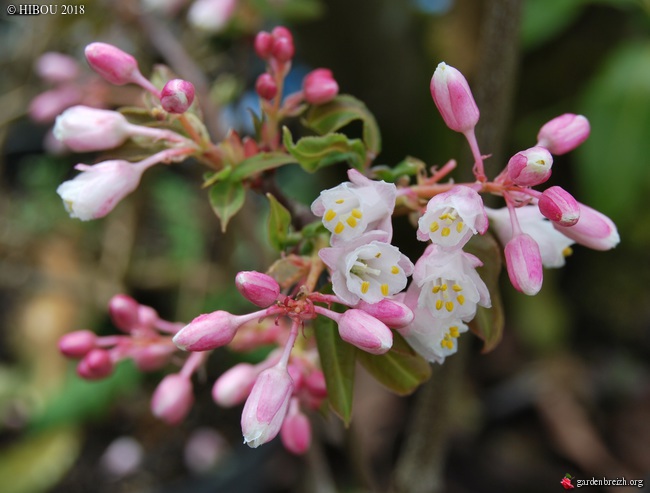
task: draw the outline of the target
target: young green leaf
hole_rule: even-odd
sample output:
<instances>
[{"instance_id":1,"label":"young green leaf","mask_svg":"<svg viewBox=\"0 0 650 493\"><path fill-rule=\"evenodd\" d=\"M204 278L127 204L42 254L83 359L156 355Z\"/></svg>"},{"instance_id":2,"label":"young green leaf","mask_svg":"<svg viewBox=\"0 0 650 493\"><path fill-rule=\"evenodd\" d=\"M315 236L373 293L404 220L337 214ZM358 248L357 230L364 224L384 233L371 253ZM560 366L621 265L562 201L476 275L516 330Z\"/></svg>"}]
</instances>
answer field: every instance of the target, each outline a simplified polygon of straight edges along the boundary
<instances>
[{"instance_id":1,"label":"young green leaf","mask_svg":"<svg viewBox=\"0 0 650 493\"><path fill-rule=\"evenodd\" d=\"M235 180L242 180L260 172L280 167L287 164L297 163L297 161L294 157L288 154L277 152L270 152L266 153L259 153L244 160L235 167L232 174L232 178Z\"/></svg>"},{"instance_id":2,"label":"young green leaf","mask_svg":"<svg viewBox=\"0 0 650 493\"><path fill-rule=\"evenodd\" d=\"M209 195L210 204L215 213L221 221L222 232L226 231L227 225L230 220L242 207L245 201L245 189L241 181L233 181L231 178L218 182L210 188Z\"/></svg>"},{"instance_id":3,"label":"young green leaf","mask_svg":"<svg viewBox=\"0 0 650 493\"><path fill-rule=\"evenodd\" d=\"M344 134L329 134L318 137L303 137L294 144L290 131L284 126L283 133L283 142L289 153L295 158L302 168L309 172L314 172L321 168L341 162L347 161L351 167L362 170L365 162L366 150L362 141L358 139L348 139Z\"/></svg>"},{"instance_id":4,"label":"young green leaf","mask_svg":"<svg viewBox=\"0 0 650 493\"><path fill-rule=\"evenodd\" d=\"M270 203L270 212L268 222L268 228L269 240L272 246L278 251L282 251L287 247L296 243L296 234L291 234L291 214L283 205L278 202L272 194L266 193ZM297 235L299 240L300 235Z\"/></svg>"}]
</instances>

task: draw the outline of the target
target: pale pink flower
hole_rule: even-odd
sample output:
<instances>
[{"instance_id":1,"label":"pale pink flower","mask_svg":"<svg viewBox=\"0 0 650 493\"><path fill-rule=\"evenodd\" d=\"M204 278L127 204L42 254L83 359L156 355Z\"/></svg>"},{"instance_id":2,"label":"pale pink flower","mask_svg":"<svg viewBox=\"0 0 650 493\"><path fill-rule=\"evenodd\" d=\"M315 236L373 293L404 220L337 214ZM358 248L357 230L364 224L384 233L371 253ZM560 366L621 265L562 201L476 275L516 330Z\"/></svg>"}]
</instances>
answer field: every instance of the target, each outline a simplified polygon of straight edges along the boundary
<instances>
[{"instance_id":1,"label":"pale pink flower","mask_svg":"<svg viewBox=\"0 0 650 493\"><path fill-rule=\"evenodd\" d=\"M212 396L214 401L219 405L223 407L231 407L243 403L250 393L257 378L260 372L254 365L247 363L239 363L232 367L221 375L216 381L212 390Z\"/></svg>"},{"instance_id":2,"label":"pale pink flower","mask_svg":"<svg viewBox=\"0 0 650 493\"><path fill-rule=\"evenodd\" d=\"M557 155L564 154L576 148L586 140L590 133L590 124L585 116L566 113L551 120L541 127L537 137L538 141L537 146L541 146L547 148L552 154Z\"/></svg>"},{"instance_id":3,"label":"pale pink flower","mask_svg":"<svg viewBox=\"0 0 650 493\"><path fill-rule=\"evenodd\" d=\"M187 17L189 23L196 28L212 33L218 33L224 29L233 15L237 4L237 0L197 0L190 6Z\"/></svg>"},{"instance_id":4,"label":"pale pink flower","mask_svg":"<svg viewBox=\"0 0 650 493\"><path fill-rule=\"evenodd\" d=\"M76 60L71 56L56 52L46 52L37 59L35 66L36 73L45 81L54 84L58 84L75 80L79 74L79 66Z\"/></svg>"},{"instance_id":5,"label":"pale pink flower","mask_svg":"<svg viewBox=\"0 0 650 493\"><path fill-rule=\"evenodd\" d=\"M462 133L468 132L475 127L479 119L480 114L467 81L460 71L442 62L437 67L431 80L430 87L431 94L435 104L448 127L453 130Z\"/></svg>"},{"instance_id":6,"label":"pale pink flower","mask_svg":"<svg viewBox=\"0 0 650 493\"><path fill-rule=\"evenodd\" d=\"M613 248L620 242L620 238L616 226L610 218L603 214L579 202L580 218L575 225L568 227L554 225L556 230L578 243L589 248L596 250L608 250Z\"/></svg>"},{"instance_id":7,"label":"pale pink flower","mask_svg":"<svg viewBox=\"0 0 650 493\"><path fill-rule=\"evenodd\" d=\"M194 401L192 384L189 378L181 374L169 374L163 378L154 392L151 401L151 410L154 415L168 424L173 425L180 423L190 411Z\"/></svg>"},{"instance_id":8,"label":"pale pink flower","mask_svg":"<svg viewBox=\"0 0 650 493\"><path fill-rule=\"evenodd\" d=\"M363 350L372 354L382 354L388 351L392 347L393 341L393 336L391 330L383 323L363 310L353 309L348 309L337 319L339 334L343 340Z\"/></svg>"}]
</instances>

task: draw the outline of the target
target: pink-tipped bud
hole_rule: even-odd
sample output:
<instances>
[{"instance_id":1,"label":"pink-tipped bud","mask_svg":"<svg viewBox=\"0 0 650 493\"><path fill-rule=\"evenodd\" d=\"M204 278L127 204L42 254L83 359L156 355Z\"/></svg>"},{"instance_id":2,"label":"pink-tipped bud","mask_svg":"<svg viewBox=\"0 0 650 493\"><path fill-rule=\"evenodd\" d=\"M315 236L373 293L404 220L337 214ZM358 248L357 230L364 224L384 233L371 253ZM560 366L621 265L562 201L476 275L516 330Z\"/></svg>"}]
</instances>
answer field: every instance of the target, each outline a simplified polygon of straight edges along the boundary
<instances>
[{"instance_id":1,"label":"pink-tipped bud","mask_svg":"<svg viewBox=\"0 0 650 493\"><path fill-rule=\"evenodd\" d=\"M58 344L60 352L65 356L71 358L82 358L95 347L97 337L96 334L88 330L82 330L78 331L72 332L61 337Z\"/></svg>"},{"instance_id":2,"label":"pink-tipped bud","mask_svg":"<svg viewBox=\"0 0 650 493\"><path fill-rule=\"evenodd\" d=\"M393 337L391 330L381 321L362 310L356 309L348 309L340 318L338 322L338 328L341 338L345 341L363 350L372 354L381 354L385 353L392 347Z\"/></svg>"},{"instance_id":3,"label":"pink-tipped bud","mask_svg":"<svg viewBox=\"0 0 650 493\"><path fill-rule=\"evenodd\" d=\"M116 327L124 332L128 333L134 328L138 326L139 322L138 312L140 306L138 302L128 295L123 294L119 294L112 297L108 306L109 314L113 323Z\"/></svg>"},{"instance_id":4,"label":"pink-tipped bud","mask_svg":"<svg viewBox=\"0 0 650 493\"><path fill-rule=\"evenodd\" d=\"M160 369L169 363L174 353L177 349L176 347L169 344L149 344L149 345L139 348L131 354L131 356L138 369L145 372L154 371Z\"/></svg>"},{"instance_id":5,"label":"pink-tipped bud","mask_svg":"<svg viewBox=\"0 0 650 493\"><path fill-rule=\"evenodd\" d=\"M280 292L280 287L276 280L270 276L256 271L242 271L237 274L235 280L236 286L240 293L248 300L260 307L268 307L276 301Z\"/></svg>"},{"instance_id":6,"label":"pink-tipped bud","mask_svg":"<svg viewBox=\"0 0 650 493\"><path fill-rule=\"evenodd\" d=\"M564 235L578 243L589 248L602 251L612 249L621 241L616 226L612 220L603 214L583 204L579 203L580 213L580 217L577 223L570 227L565 227L554 224L555 228Z\"/></svg>"},{"instance_id":7,"label":"pink-tipped bud","mask_svg":"<svg viewBox=\"0 0 650 493\"><path fill-rule=\"evenodd\" d=\"M310 446L311 440L311 425L306 415L300 411L298 400L293 397L289 411L282 425L281 432L281 439L284 446L288 451L294 454L299 455L306 453Z\"/></svg>"},{"instance_id":8,"label":"pink-tipped bud","mask_svg":"<svg viewBox=\"0 0 650 493\"><path fill-rule=\"evenodd\" d=\"M67 147L76 152L84 152L104 150L117 147L124 143L130 136L130 127L128 122L122 114L114 111L99 109L78 105L67 109L57 117L53 132L56 138L64 143Z\"/></svg>"},{"instance_id":9,"label":"pink-tipped bud","mask_svg":"<svg viewBox=\"0 0 650 493\"><path fill-rule=\"evenodd\" d=\"M46 52L37 59L35 67L36 72L44 81L55 84L74 80L79 75L79 67L75 59L65 54L54 52Z\"/></svg>"},{"instance_id":10,"label":"pink-tipped bud","mask_svg":"<svg viewBox=\"0 0 650 493\"><path fill-rule=\"evenodd\" d=\"M278 87L275 81L271 75L267 73L263 73L257 78L256 85L256 91L259 96L263 99L269 101L273 99L277 95Z\"/></svg>"},{"instance_id":11,"label":"pink-tipped bud","mask_svg":"<svg viewBox=\"0 0 650 493\"><path fill-rule=\"evenodd\" d=\"M285 368L275 366L264 371L259 375L247 400L242 413L241 424L245 443L251 448L255 448L273 439L280 431L283 422L285 418L293 390L293 383L289 374Z\"/></svg>"},{"instance_id":12,"label":"pink-tipped bud","mask_svg":"<svg viewBox=\"0 0 650 493\"><path fill-rule=\"evenodd\" d=\"M553 119L543 125L539 132L537 137L538 141L537 145L547 148L552 154L557 155L564 154L576 148L586 140L590 133L590 124L585 116L567 113Z\"/></svg>"},{"instance_id":13,"label":"pink-tipped bud","mask_svg":"<svg viewBox=\"0 0 650 493\"><path fill-rule=\"evenodd\" d=\"M339 93L339 85L333 77L331 70L322 68L313 71L306 75L303 81L303 87L304 97L307 102L311 104L318 105L326 103L332 100Z\"/></svg>"},{"instance_id":14,"label":"pink-tipped bud","mask_svg":"<svg viewBox=\"0 0 650 493\"><path fill-rule=\"evenodd\" d=\"M256 53L260 58L265 60L269 58L271 55L274 40L273 35L265 31L261 31L256 35L254 43L254 48Z\"/></svg>"},{"instance_id":15,"label":"pink-tipped bud","mask_svg":"<svg viewBox=\"0 0 650 493\"><path fill-rule=\"evenodd\" d=\"M107 377L112 373L114 366L109 352L103 349L96 348L88 352L79 363L77 367L77 374L84 379L93 380L101 379Z\"/></svg>"},{"instance_id":16,"label":"pink-tipped bud","mask_svg":"<svg viewBox=\"0 0 650 493\"><path fill-rule=\"evenodd\" d=\"M288 40L292 43L293 43L293 37L291 31L287 28L283 26L275 26L271 32L271 34L275 39L279 39L284 38Z\"/></svg>"},{"instance_id":17,"label":"pink-tipped bud","mask_svg":"<svg viewBox=\"0 0 650 493\"><path fill-rule=\"evenodd\" d=\"M479 119L480 114L467 81L460 71L442 62L437 67L431 80L430 89L433 100L447 126L452 130L463 133L470 131L475 127Z\"/></svg>"},{"instance_id":18,"label":"pink-tipped bud","mask_svg":"<svg viewBox=\"0 0 650 493\"><path fill-rule=\"evenodd\" d=\"M151 404L152 413L158 418L170 425L174 425L180 423L188 414L193 404L194 400L193 390L191 381L186 377L180 374L169 374L159 384L152 397Z\"/></svg>"},{"instance_id":19,"label":"pink-tipped bud","mask_svg":"<svg viewBox=\"0 0 650 493\"><path fill-rule=\"evenodd\" d=\"M411 323L414 317L413 311L404 304L390 299L385 298L373 305L362 300L355 308L362 310L381 321L389 327L396 328L403 327Z\"/></svg>"},{"instance_id":20,"label":"pink-tipped bud","mask_svg":"<svg viewBox=\"0 0 650 493\"><path fill-rule=\"evenodd\" d=\"M543 183L551 176L551 168L553 163L553 159L550 152L546 148L536 146L520 152L514 155L509 161L507 165L508 177L516 184L522 186L534 186Z\"/></svg>"},{"instance_id":21,"label":"pink-tipped bud","mask_svg":"<svg viewBox=\"0 0 650 493\"><path fill-rule=\"evenodd\" d=\"M116 85L122 85L130 83L134 81L140 73L136 59L131 55L110 44L98 42L94 42L85 47L85 55L88 62L92 69L109 82Z\"/></svg>"},{"instance_id":22,"label":"pink-tipped bud","mask_svg":"<svg viewBox=\"0 0 650 493\"><path fill-rule=\"evenodd\" d=\"M508 275L513 286L519 291L531 296L537 294L541 288L543 280L543 268L540 250L538 245L530 235L526 234L520 234L512 238L507 244L505 248L505 256Z\"/></svg>"},{"instance_id":23,"label":"pink-tipped bud","mask_svg":"<svg viewBox=\"0 0 650 493\"><path fill-rule=\"evenodd\" d=\"M160 101L164 110L170 113L181 114L188 110L194 101L195 91L193 84L187 81L180 79L174 79L167 82L161 92Z\"/></svg>"},{"instance_id":24,"label":"pink-tipped bud","mask_svg":"<svg viewBox=\"0 0 650 493\"><path fill-rule=\"evenodd\" d=\"M241 316L232 315L228 312L219 310L211 313L198 316L176 334L173 338L174 344L181 349L188 351L202 351L211 350L225 345L231 342L234 337L237 330L243 322Z\"/></svg>"},{"instance_id":25,"label":"pink-tipped bud","mask_svg":"<svg viewBox=\"0 0 650 493\"><path fill-rule=\"evenodd\" d=\"M244 402L249 395L251 391L259 373L255 366L248 363L241 363L234 366L222 374L216 381L212 389L212 396L214 401L219 405L223 407L232 407Z\"/></svg>"},{"instance_id":26,"label":"pink-tipped bud","mask_svg":"<svg viewBox=\"0 0 650 493\"><path fill-rule=\"evenodd\" d=\"M280 37L275 36L274 39L271 52L274 59L282 63L290 61L293 57L295 53L295 49L292 38L284 36Z\"/></svg>"},{"instance_id":27,"label":"pink-tipped bud","mask_svg":"<svg viewBox=\"0 0 650 493\"><path fill-rule=\"evenodd\" d=\"M580 210L579 205L573 196L559 186L553 186L545 190L539 200L538 205L540 211L545 217L561 226L573 226L578 222L580 215Z\"/></svg>"}]
</instances>

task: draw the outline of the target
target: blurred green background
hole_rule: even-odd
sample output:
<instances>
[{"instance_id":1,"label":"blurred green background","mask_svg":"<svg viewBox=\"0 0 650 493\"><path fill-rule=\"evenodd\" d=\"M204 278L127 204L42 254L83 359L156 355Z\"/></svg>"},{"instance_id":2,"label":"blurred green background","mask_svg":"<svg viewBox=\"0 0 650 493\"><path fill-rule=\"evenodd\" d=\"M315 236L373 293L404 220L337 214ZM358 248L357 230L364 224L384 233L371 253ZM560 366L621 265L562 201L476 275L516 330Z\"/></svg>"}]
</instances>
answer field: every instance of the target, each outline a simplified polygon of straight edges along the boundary
<instances>
[{"instance_id":1,"label":"blurred green background","mask_svg":"<svg viewBox=\"0 0 650 493\"><path fill-rule=\"evenodd\" d=\"M232 22L220 33L203 33L186 23L186 4L173 16L152 13L136 1L75 3L84 6L84 15L0 16L0 382L0 489L7 493L227 491L231 492L385 491L410 419L413 399L397 399L359 376L352 429L344 431L335 419L313 415L318 442L306 458L292 457L275 442L253 452L240 444L239 409L219 410L210 400L210 387L216 376L240 357L219 351L196 384L197 403L186 423L170 429L150 416L148 400L161 374L141 375L126 362L109 381L83 383L56 350L56 340L67 331L90 327L102 333L112 333L105 306L112 295L125 291L169 319L186 321L209 309L248 310L231 281L238 270L265 270L276 257L265 241L266 201L250 197L244 210L233 220L227 235L222 234L199 183L201 170L188 164L148 172L139 189L106 218L88 224L69 219L55 191L77 162L93 163L97 156L46 153L43 143L50 124L35 124L26 114L31 99L48 88L34 73L34 61L45 51L60 51L83 61L83 46L97 40L113 43L135 55L145 76L155 63L166 63L182 75L187 59L205 75L204 93L220 111L209 116L215 133L234 123L245 133L246 105L255 105L251 92L256 77L264 68L251 49L254 32L281 24L290 26L297 40L296 73L319 67L331 67L342 91L362 99L378 119L385 144L376 164L394 165L410 154L433 166L459 157L459 168L470 166L462 138L445 128L429 96L428 83L437 64L443 60L464 72L474 87L480 62L480 30L488 0L240 0ZM534 145L539 126L563 112L583 113L591 121L592 135L579 150L556 159L551 185L562 185L580 200L610 216L618 226L622 243L611 252L594 252L577 246L563 270L546 272L542 293L530 299L503 283L507 327L501 345L487 356L474 336L463 337L465 368L447 423L450 438L442 466L446 492L557 492L565 472L579 478L650 478L650 208L644 201L650 192L650 2L646 0L523 0L518 61L505 141L481 146L492 177L516 151ZM310 176L291 167L278 177L286 194L310 204L320 190L343 179L343 166L324 175ZM107 99L117 107L133 96L112 88ZM134 458L121 469L110 461L131 454ZM204 468L189 457L202 451Z\"/></svg>"}]
</instances>

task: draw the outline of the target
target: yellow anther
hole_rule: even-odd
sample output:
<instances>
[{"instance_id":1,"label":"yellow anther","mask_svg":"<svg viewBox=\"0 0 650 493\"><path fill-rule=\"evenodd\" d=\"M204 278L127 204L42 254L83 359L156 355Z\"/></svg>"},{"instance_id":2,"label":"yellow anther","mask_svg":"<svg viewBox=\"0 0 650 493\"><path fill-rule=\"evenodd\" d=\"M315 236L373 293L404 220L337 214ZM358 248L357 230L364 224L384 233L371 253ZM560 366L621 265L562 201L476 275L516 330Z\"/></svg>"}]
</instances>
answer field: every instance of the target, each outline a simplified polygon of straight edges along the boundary
<instances>
[{"instance_id":1,"label":"yellow anther","mask_svg":"<svg viewBox=\"0 0 650 493\"><path fill-rule=\"evenodd\" d=\"M462 291L462 287L458 284L454 284L453 286L452 284L452 288L455 292L459 292Z\"/></svg>"},{"instance_id":2,"label":"yellow anther","mask_svg":"<svg viewBox=\"0 0 650 493\"><path fill-rule=\"evenodd\" d=\"M435 306L437 310L441 310L443 306L443 301L439 299L438 301L437 299Z\"/></svg>"},{"instance_id":3,"label":"yellow anther","mask_svg":"<svg viewBox=\"0 0 650 493\"><path fill-rule=\"evenodd\" d=\"M454 304L452 301L448 301L446 302L445 303L445 308L446 308L448 312L452 312L454 308Z\"/></svg>"},{"instance_id":4,"label":"yellow anther","mask_svg":"<svg viewBox=\"0 0 650 493\"><path fill-rule=\"evenodd\" d=\"M441 232L441 236L445 237L449 236L451 232L449 227L444 227Z\"/></svg>"},{"instance_id":5,"label":"yellow anther","mask_svg":"<svg viewBox=\"0 0 650 493\"><path fill-rule=\"evenodd\" d=\"M384 296L388 296L389 288L388 284L382 284L381 287L381 292Z\"/></svg>"},{"instance_id":6,"label":"yellow anther","mask_svg":"<svg viewBox=\"0 0 650 493\"><path fill-rule=\"evenodd\" d=\"M363 281L361 285L361 291L364 295L365 294L368 292L370 285L370 283L366 281Z\"/></svg>"},{"instance_id":7,"label":"yellow anther","mask_svg":"<svg viewBox=\"0 0 650 493\"><path fill-rule=\"evenodd\" d=\"M447 348L451 350L453 349L453 342L451 340L447 340L446 345Z\"/></svg>"},{"instance_id":8,"label":"yellow anther","mask_svg":"<svg viewBox=\"0 0 650 493\"><path fill-rule=\"evenodd\" d=\"M380 253L382 252L377 252L379 253L375 254L375 258L380 258L382 254Z\"/></svg>"},{"instance_id":9,"label":"yellow anther","mask_svg":"<svg viewBox=\"0 0 650 493\"><path fill-rule=\"evenodd\" d=\"M441 220L444 220L448 218L449 218L449 214L447 213L443 213L443 214L439 216L440 221Z\"/></svg>"},{"instance_id":10,"label":"yellow anther","mask_svg":"<svg viewBox=\"0 0 650 493\"><path fill-rule=\"evenodd\" d=\"M454 326L453 326L449 328L449 335L454 338L460 337L459 336L459 331L458 327Z\"/></svg>"},{"instance_id":11,"label":"yellow anther","mask_svg":"<svg viewBox=\"0 0 650 493\"><path fill-rule=\"evenodd\" d=\"M440 290L442 288L438 285L434 286L433 285L432 292L433 294L437 294Z\"/></svg>"},{"instance_id":12,"label":"yellow anther","mask_svg":"<svg viewBox=\"0 0 650 493\"><path fill-rule=\"evenodd\" d=\"M344 199L339 199L335 201L336 204L340 204L344 203Z\"/></svg>"},{"instance_id":13,"label":"yellow anther","mask_svg":"<svg viewBox=\"0 0 650 493\"><path fill-rule=\"evenodd\" d=\"M400 271L398 267L396 266L392 266L391 269L391 273L394 274L398 274Z\"/></svg>"},{"instance_id":14,"label":"yellow anther","mask_svg":"<svg viewBox=\"0 0 650 493\"><path fill-rule=\"evenodd\" d=\"M460 305L463 305L465 301L465 299L463 295L458 295L456 298Z\"/></svg>"},{"instance_id":15,"label":"yellow anther","mask_svg":"<svg viewBox=\"0 0 650 493\"><path fill-rule=\"evenodd\" d=\"M463 230L464 226L463 222L458 222L456 226L456 229L459 234L462 230Z\"/></svg>"},{"instance_id":16,"label":"yellow anther","mask_svg":"<svg viewBox=\"0 0 650 493\"><path fill-rule=\"evenodd\" d=\"M446 283L441 285L441 289L443 292L447 290L448 289L448 285Z\"/></svg>"},{"instance_id":17,"label":"yellow anther","mask_svg":"<svg viewBox=\"0 0 650 493\"><path fill-rule=\"evenodd\" d=\"M537 161L536 160L536 164L546 165L545 164L545 160L541 159Z\"/></svg>"},{"instance_id":18,"label":"yellow anther","mask_svg":"<svg viewBox=\"0 0 650 493\"><path fill-rule=\"evenodd\" d=\"M430 226L430 232L434 233L439 229L439 225L438 223L434 221Z\"/></svg>"},{"instance_id":19,"label":"yellow anther","mask_svg":"<svg viewBox=\"0 0 650 493\"><path fill-rule=\"evenodd\" d=\"M340 234L345 228L345 227L343 223L339 221L336 225L334 231L336 234Z\"/></svg>"},{"instance_id":20,"label":"yellow anther","mask_svg":"<svg viewBox=\"0 0 650 493\"><path fill-rule=\"evenodd\" d=\"M332 221L336 216L337 214L331 209L327 211L324 217L325 221L330 222L328 221Z\"/></svg>"},{"instance_id":21,"label":"yellow anther","mask_svg":"<svg viewBox=\"0 0 650 493\"><path fill-rule=\"evenodd\" d=\"M357 224L357 220L353 217L352 216L348 217L346 221L350 227L354 228Z\"/></svg>"},{"instance_id":22,"label":"yellow anther","mask_svg":"<svg viewBox=\"0 0 650 493\"><path fill-rule=\"evenodd\" d=\"M568 257L568 256L572 255L573 251L572 248L567 246L567 247L562 250L562 254L564 257Z\"/></svg>"},{"instance_id":23,"label":"yellow anther","mask_svg":"<svg viewBox=\"0 0 650 493\"><path fill-rule=\"evenodd\" d=\"M351 215L357 219L361 219L363 215L361 211L360 210L355 208L356 209L352 209L351 214Z\"/></svg>"}]
</instances>

